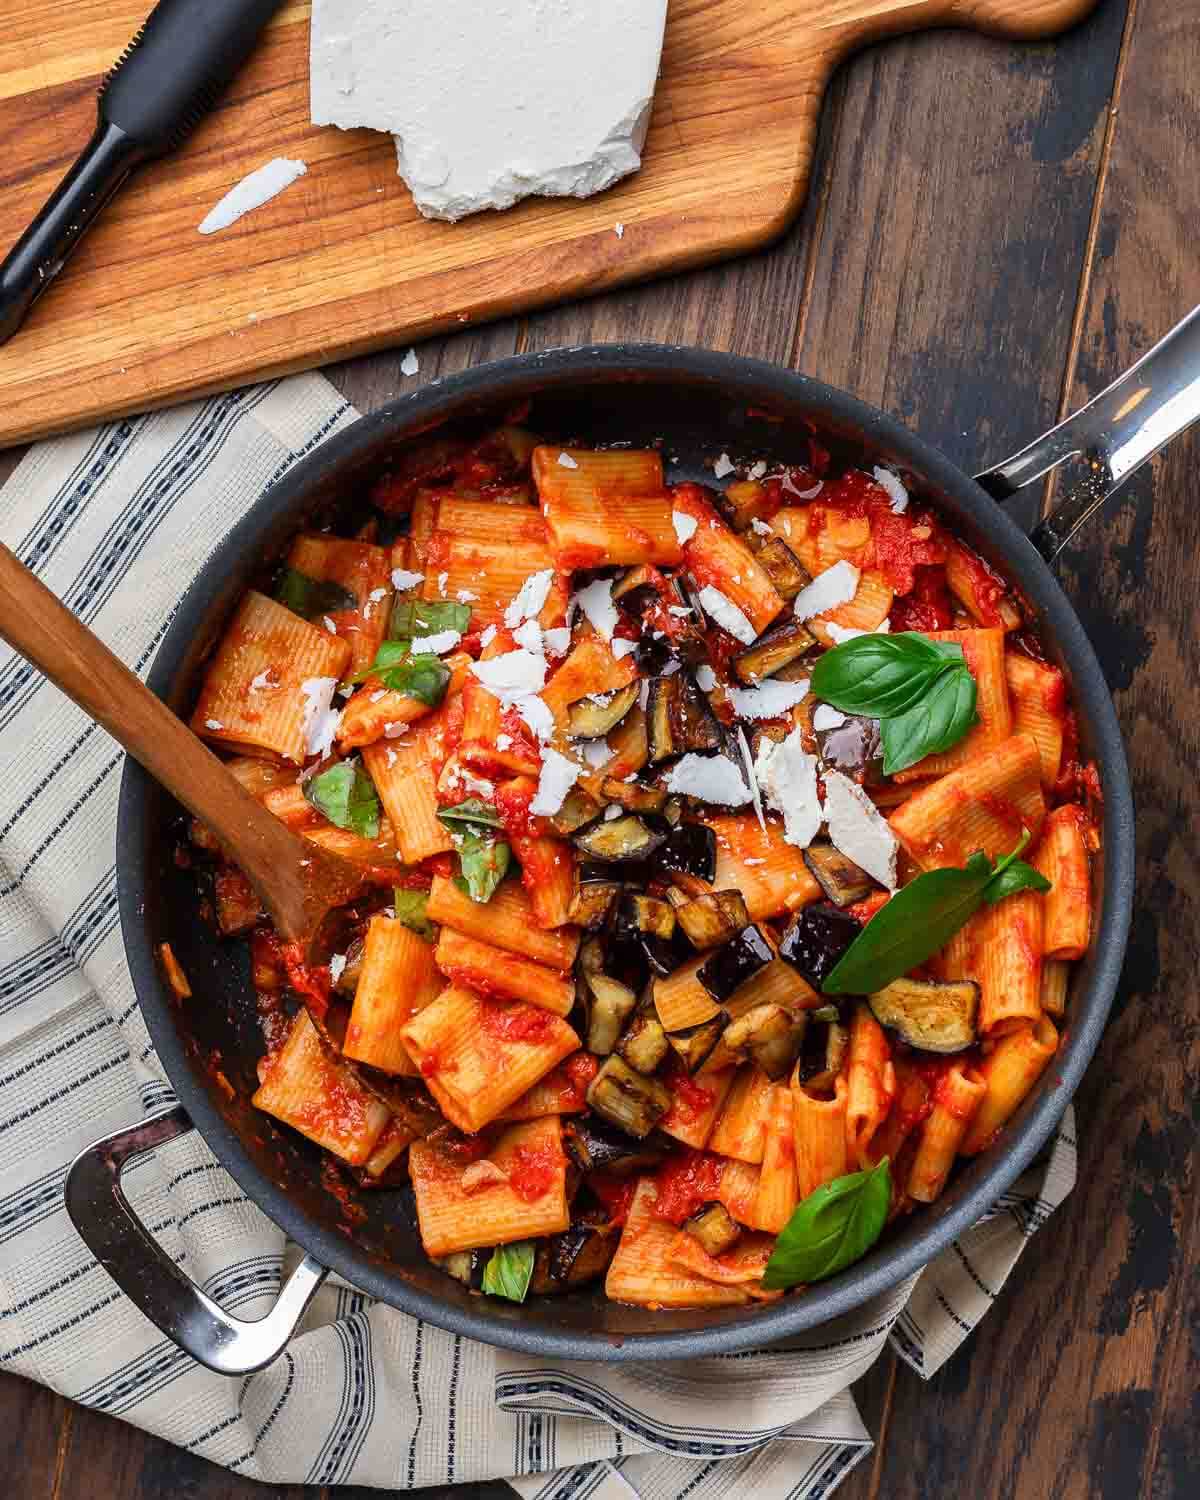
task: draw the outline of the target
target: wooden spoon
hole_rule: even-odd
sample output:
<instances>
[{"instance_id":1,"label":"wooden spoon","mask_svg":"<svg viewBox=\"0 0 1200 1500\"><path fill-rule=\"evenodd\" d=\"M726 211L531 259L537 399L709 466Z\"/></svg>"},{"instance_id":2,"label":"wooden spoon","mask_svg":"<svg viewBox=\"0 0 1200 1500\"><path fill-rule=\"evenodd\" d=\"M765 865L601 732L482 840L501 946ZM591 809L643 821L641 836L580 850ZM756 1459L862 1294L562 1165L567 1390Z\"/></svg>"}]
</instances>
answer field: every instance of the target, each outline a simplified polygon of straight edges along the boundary
<instances>
[{"instance_id":1,"label":"wooden spoon","mask_svg":"<svg viewBox=\"0 0 1200 1500\"><path fill-rule=\"evenodd\" d=\"M162 785L209 828L251 882L284 940L301 944L306 958L313 956L318 936L329 912L354 900L366 882L357 866L296 835L275 817L229 772L221 761L91 632L0 543L0 635L109 733Z\"/></svg>"}]
</instances>

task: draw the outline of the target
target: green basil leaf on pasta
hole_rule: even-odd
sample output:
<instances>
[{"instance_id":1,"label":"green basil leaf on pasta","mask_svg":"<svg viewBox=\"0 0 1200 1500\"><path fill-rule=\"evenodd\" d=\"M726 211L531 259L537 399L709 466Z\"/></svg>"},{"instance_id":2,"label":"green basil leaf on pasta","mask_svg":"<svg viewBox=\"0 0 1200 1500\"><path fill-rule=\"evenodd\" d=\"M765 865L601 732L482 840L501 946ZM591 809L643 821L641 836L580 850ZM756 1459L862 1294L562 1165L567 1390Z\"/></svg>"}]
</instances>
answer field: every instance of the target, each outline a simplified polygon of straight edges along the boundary
<instances>
[{"instance_id":1,"label":"green basil leaf on pasta","mask_svg":"<svg viewBox=\"0 0 1200 1500\"><path fill-rule=\"evenodd\" d=\"M1051 882L1038 871L1023 861L1015 860L1002 869L998 869L985 888L984 897L989 904L994 904L1007 897L1025 890L1032 890L1045 893L1051 889Z\"/></svg>"},{"instance_id":2,"label":"green basil leaf on pasta","mask_svg":"<svg viewBox=\"0 0 1200 1500\"><path fill-rule=\"evenodd\" d=\"M902 714L882 717L881 736L884 753L884 773L891 775L915 765L927 756L949 749L959 741L976 721L977 684L966 664L950 665L942 669L915 703Z\"/></svg>"},{"instance_id":3,"label":"green basil leaf on pasta","mask_svg":"<svg viewBox=\"0 0 1200 1500\"><path fill-rule=\"evenodd\" d=\"M429 892L400 889L394 891L394 911L396 919L428 941L435 942L438 935L437 925L428 918L428 911Z\"/></svg>"},{"instance_id":4,"label":"green basil leaf on pasta","mask_svg":"<svg viewBox=\"0 0 1200 1500\"><path fill-rule=\"evenodd\" d=\"M416 699L430 707L435 707L443 700L451 675L450 669L437 657L427 653L412 655L410 641L383 641L373 662L349 680L358 684L374 677L386 689Z\"/></svg>"},{"instance_id":5,"label":"green basil leaf on pasta","mask_svg":"<svg viewBox=\"0 0 1200 1500\"><path fill-rule=\"evenodd\" d=\"M487 903L509 870L511 859L511 851L508 844L503 841L477 834L466 834L457 845L462 876L469 898L478 903Z\"/></svg>"},{"instance_id":6,"label":"green basil leaf on pasta","mask_svg":"<svg viewBox=\"0 0 1200 1500\"><path fill-rule=\"evenodd\" d=\"M324 616L358 609L358 600L355 594L341 585L331 581L316 579L296 569L286 568L274 590L276 600L305 619L314 620Z\"/></svg>"},{"instance_id":7,"label":"green basil leaf on pasta","mask_svg":"<svg viewBox=\"0 0 1200 1500\"><path fill-rule=\"evenodd\" d=\"M891 1174L887 1157L872 1169L838 1177L816 1189L798 1205L779 1237L763 1274L763 1286L773 1291L825 1280L858 1261L878 1239L885 1224L891 1197Z\"/></svg>"},{"instance_id":8,"label":"green basil leaf on pasta","mask_svg":"<svg viewBox=\"0 0 1200 1500\"><path fill-rule=\"evenodd\" d=\"M816 697L845 712L879 718L902 714L918 702L941 672L957 663L965 664L961 647L953 643L932 642L917 633L905 632L894 634L868 634L852 639L822 654L811 675L811 688Z\"/></svg>"},{"instance_id":9,"label":"green basil leaf on pasta","mask_svg":"<svg viewBox=\"0 0 1200 1500\"><path fill-rule=\"evenodd\" d=\"M470 622L471 610L468 604L451 601L429 601L396 599L393 604L389 621L388 634L390 638L398 640L435 635L445 631L465 632Z\"/></svg>"},{"instance_id":10,"label":"green basil leaf on pasta","mask_svg":"<svg viewBox=\"0 0 1200 1500\"><path fill-rule=\"evenodd\" d=\"M480 826L494 828L499 828L503 826L495 807L479 798L470 798L455 806L439 810L438 818L449 827L468 826Z\"/></svg>"},{"instance_id":11,"label":"green basil leaf on pasta","mask_svg":"<svg viewBox=\"0 0 1200 1500\"><path fill-rule=\"evenodd\" d=\"M525 1300L533 1273L536 1249L534 1241L523 1241L497 1247L484 1268L482 1291L520 1303Z\"/></svg>"},{"instance_id":12,"label":"green basil leaf on pasta","mask_svg":"<svg viewBox=\"0 0 1200 1500\"><path fill-rule=\"evenodd\" d=\"M305 798L334 825L369 839L378 838L380 823L380 804L374 785L369 775L357 760L341 762L308 779L303 785Z\"/></svg>"}]
</instances>

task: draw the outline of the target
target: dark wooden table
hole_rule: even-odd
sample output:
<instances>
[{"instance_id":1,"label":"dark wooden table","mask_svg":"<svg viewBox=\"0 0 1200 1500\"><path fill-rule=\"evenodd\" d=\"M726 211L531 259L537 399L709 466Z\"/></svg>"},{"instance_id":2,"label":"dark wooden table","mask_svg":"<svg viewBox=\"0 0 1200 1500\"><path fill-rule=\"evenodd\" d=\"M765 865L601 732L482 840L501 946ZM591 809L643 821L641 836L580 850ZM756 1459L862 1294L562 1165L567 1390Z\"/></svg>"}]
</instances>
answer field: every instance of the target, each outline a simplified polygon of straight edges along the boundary
<instances>
[{"instance_id":1,"label":"dark wooden table","mask_svg":"<svg viewBox=\"0 0 1200 1500\"><path fill-rule=\"evenodd\" d=\"M421 381L517 351L596 340L663 340L732 350L800 368L885 407L966 465L1005 455L1091 395L1200 299L1200 20L1189 0L1102 0L1091 21L1061 41L1021 47L942 32L862 54L840 74L827 104L813 190L798 225L775 249L752 259L460 336L421 349ZM1200 1090L1200 629L1200 434L1140 473L1069 551L1062 577L1097 647L1127 735L1139 814L1139 889L1131 946L1112 1024L1078 1098L1080 1186L1030 1246L988 1320L928 1385L886 1356L856 1390L878 1449L839 1491L839 1500L948 1496L1124 1500L1200 1493L1197 1100ZM257 1500L269 1490L15 1378L0 1376L0 1484L13 1500ZM333 380L365 411L405 389L399 351L331 370ZM487 1500L513 1493L499 1484L425 1494ZM323 1490L276 1487L278 1500L317 1500Z\"/></svg>"}]
</instances>

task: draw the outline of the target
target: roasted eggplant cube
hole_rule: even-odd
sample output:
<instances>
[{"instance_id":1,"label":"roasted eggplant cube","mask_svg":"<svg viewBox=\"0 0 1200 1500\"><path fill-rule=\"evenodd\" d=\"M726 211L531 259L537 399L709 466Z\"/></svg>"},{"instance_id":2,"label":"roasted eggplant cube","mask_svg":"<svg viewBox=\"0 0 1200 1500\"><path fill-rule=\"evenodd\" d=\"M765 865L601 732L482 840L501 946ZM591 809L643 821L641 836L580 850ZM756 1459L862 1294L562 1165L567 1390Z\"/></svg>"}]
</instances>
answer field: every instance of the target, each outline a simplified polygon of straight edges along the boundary
<instances>
[{"instance_id":1,"label":"roasted eggplant cube","mask_svg":"<svg viewBox=\"0 0 1200 1500\"><path fill-rule=\"evenodd\" d=\"M663 576L649 565L641 564L631 567L614 582L611 593L612 602L616 603L633 615L639 616L660 597L657 580Z\"/></svg>"},{"instance_id":2,"label":"roasted eggplant cube","mask_svg":"<svg viewBox=\"0 0 1200 1500\"><path fill-rule=\"evenodd\" d=\"M825 765L839 770L853 778L861 777L865 785L880 785L883 781L883 751L880 727L877 719L849 714L838 727L815 732L818 753Z\"/></svg>"},{"instance_id":3,"label":"roasted eggplant cube","mask_svg":"<svg viewBox=\"0 0 1200 1500\"><path fill-rule=\"evenodd\" d=\"M593 1116L567 1117L563 1125L563 1142L567 1156L584 1174L600 1170L621 1176L657 1166L665 1154L662 1147L654 1143L642 1143L635 1141L623 1131Z\"/></svg>"},{"instance_id":4,"label":"roasted eggplant cube","mask_svg":"<svg viewBox=\"0 0 1200 1500\"><path fill-rule=\"evenodd\" d=\"M754 684L773 676L812 649L815 644L814 638L802 623L792 620L770 630L747 649L733 658L733 668L739 679L746 684Z\"/></svg>"},{"instance_id":5,"label":"roasted eggplant cube","mask_svg":"<svg viewBox=\"0 0 1200 1500\"><path fill-rule=\"evenodd\" d=\"M832 904L821 903L801 909L785 933L779 948L779 955L794 966L815 990L819 990L850 944L862 929L855 919Z\"/></svg>"},{"instance_id":6,"label":"roasted eggplant cube","mask_svg":"<svg viewBox=\"0 0 1200 1500\"><path fill-rule=\"evenodd\" d=\"M740 532L747 532L755 518L763 516L768 507L769 493L766 486L756 480L734 480L722 492L714 492L713 503L732 528Z\"/></svg>"},{"instance_id":7,"label":"roasted eggplant cube","mask_svg":"<svg viewBox=\"0 0 1200 1500\"><path fill-rule=\"evenodd\" d=\"M605 802L618 805L627 811L637 814L662 815L669 796L664 789L605 777L601 786L601 795Z\"/></svg>"},{"instance_id":8,"label":"roasted eggplant cube","mask_svg":"<svg viewBox=\"0 0 1200 1500\"><path fill-rule=\"evenodd\" d=\"M697 976L699 981L718 1003L723 1003L744 983L774 959L775 955L765 935L757 925L750 924L740 930L732 939L716 950L699 970Z\"/></svg>"},{"instance_id":9,"label":"roasted eggplant cube","mask_svg":"<svg viewBox=\"0 0 1200 1500\"><path fill-rule=\"evenodd\" d=\"M699 1071L717 1045L728 1022L728 1015L721 1010L717 1015L704 1022L668 1034L668 1039L672 1048L689 1074L694 1074Z\"/></svg>"},{"instance_id":10,"label":"roasted eggplant cube","mask_svg":"<svg viewBox=\"0 0 1200 1500\"><path fill-rule=\"evenodd\" d=\"M689 752L700 752L720 749L722 739L721 728L704 697L688 676L680 672L670 676L656 676L650 683L647 709L650 762L656 764Z\"/></svg>"},{"instance_id":11,"label":"roasted eggplant cube","mask_svg":"<svg viewBox=\"0 0 1200 1500\"><path fill-rule=\"evenodd\" d=\"M977 1037L976 1021L979 999L979 985L968 980L946 981L900 978L868 997L871 1010L881 1025L894 1030L912 1047L934 1053L957 1052L973 1044Z\"/></svg>"},{"instance_id":12,"label":"roasted eggplant cube","mask_svg":"<svg viewBox=\"0 0 1200 1500\"><path fill-rule=\"evenodd\" d=\"M667 835L646 825L640 818L630 814L611 821L599 821L573 837L574 845L588 860L605 863L625 863L644 859L659 851L666 843Z\"/></svg>"},{"instance_id":13,"label":"roasted eggplant cube","mask_svg":"<svg viewBox=\"0 0 1200 1500\"><path fill-rule=\"evenodd\" d=\"M636 993L603 973L587 975L587 984L590 994L587 1046L589 1051L599 1056L607 1056L613 1051L623 1028L637 1003Z\"/></svg>"},{"instance_id":14,"label":"roasted eggplant cube","mask_svg":"<svg viewBox=\"0 0 1200 1500\"><path fill-rule=\"evenodd\" d=\"M615 691L581 699L568 707L568 733L571 738L594 739L603 737L618 725L636 702L639 686L635 683Z\"/></svg>"},{"instance_id":15,"label":"roasted eggplant cube","mask_svg":"<svg viewBox=\"0 0 1200 1500\"><path fill-rule=\"evenodd\" d=\"M694 950L678 927L670 939L663 939L653 934L645 933L640 934L640 947L650 970L657 976L667 977L694 956Z\"/></svg>"},{"instance_id":16,"label":"roasted eggplant cube","mask_svg":"<svg viewBox=\"0 0 1200 1500\"><path fill-rule=\"evenodd\" d=\"M836 1020L828 1021L816 1019L818 1012L809 1012L808 1024L797 1063L796 1080L818 1095L832 1094L837 1077L842 1071L849 1045L849 1029Z\"/></svg>"},{"instance_id":17,"label":"roasted eggplant cube","mask_svg":"<svg viewBox=\"0 0 1200 1500\"><path fill-rule=\"evenodd\" d=\"M710 882L715 878L717 850L715 832L706 825L698 823L682 823L669 833L657 854L656 863L663 871L691 876Z\"/></svg>"},{"instance_id":18,"label":"roasted eggplant cube","mask_svg":"<svg viewBox=\"0 0 1200 1500\"><path fill-rule=\"evenodd\" d=\"M664 939L670 939L675 931L676 915L671 905L666 901L628 891L624 899L624 909L627 919L638 932L657 936Z\"/></svg>"},{"instance_id":19,"label":"roasted eggplant cube","mask_svg":"<svg viewBox=\"0 0 1200 1500\"><path fill-rule=\"evenodd\" d=\"M604 1275L615 1252L619 1237L614 1233L604 1233L597 1226L581 1223L573 1224L564 1232L554 1236L547 1242L548 1277L552 1290L566 1290L588 1284Z\"/></svg>"},{"instance_id":20,"label":"roasted eggplant cube","mask_svg":"<svg viewBox=\"0 0 1200 1500\"><path fill-rule=\"evenodd\" d=\"M876 888L870 876L831 843L814 843L803 851L803 859L828 900L841 909L864 899Z\"/></svg>"},{"instance_id":21,"label":"roasted eggplant cube","mask_svg":"<svg viewBox=\"0 0 1200 1500\"><path fill-rule=\"evenodd\" d=\"M751 1058L772 1080L781 1079L789 1073L801 1050L806 1024L804 1013L794 1014L777 1004L765 1003L754 1007L725 1028L722 1038L725 1046L733 1053Z\"/></svg>"},{"instance_id":22,"label":"roasted eggplant cube","mask_svg":"<svg viewBox=\"0 0 1200 1500\"><path fill-rule=\"evenodd\" d=\"M733 1248L741 1237L742 1230L722 1203L713 1201L706 1203L684 1223L683 1229L697 1240L703 1250L710 1256L715 1258Z\"/></svg>"},{"instance_id":23,"label":"roasted eggplant cube","mask_svg":"<svg viewBox=\"0 0 1200 1500\"><path fill-rule=\"evenodd\" d=\"M645 1075L652 1074L666 1057L670 1043L652 1005L639 1008L626 1028L617 1045L616 1052L634 1070Z\"/></svg>"},{"instance_id":24,"label":"roasted eggplant cube","mask_svg":"<svg viewBox=\"0 0 1200 1500\"><path fill-rule=\"evenodd\" d=\"M602 805L581 787L575 787L568 792L558 812L550 820L551 828L561 837L568 837L597 819L603 811Z\"/></svg>"},{"instance_id":25,"label":"roasted eggplant cube","mask_svg":"<svg viewBox=\"0 0 1200 1500\"><path fill-rule=\"evenodd\" d=\"M448 1274L466 1286L475 1290L481 1290L484 1270L494 1251L490 1248L477 1249L452 1253L440 1262L441 1268Z\"/></svg>"},{"instance_id":26,"label":"roasted eggplant cube","mask_svg":"<svg viewBox=\"0 0 1200 1500\"><path fill-rule=\"evenodd\" d=\"M671 1104L671 1095L665 1086L655 1078L643 1076L632 1069L620 1057L610 1056L603 1065L588 1089L587 1101L591 1109L608 1121L635 1138L644 1139L667 1113Z\"/></svg>"},{"instance_id":27,"label":"roasted eggplant cube","mask_svg":"<svg viewBox=\"0 0 1200 1500\"><path fill-rule=\"evenodd\" d=\"M675 913L676 920L694 947L701 950L712 948L731 939L751 922L742 894L734 889L705 894L677 906Z\"/></svg>"},{"instance_id":28,"label":"roasted eggplant cube","mask_svg":"<svg viewBox=\"0 0 1200 1500\"><path fill-rule=\"evenodd\" d=\"M591 932L599 931L605 925L622 890L622 886L618 882L604 881L577 882L567 916L567 921Z\"/></svg>"},{"instance_id":29,"label":"roasted eggplant cube","mask_svg":"<svg viewBox=\"0 0 1200 1500\"><path fill-rule=\"evenodd\" d=\"M774 537L763 545L757 553L757 561L769 577L776 590L785 601L792 601L813 579L793 551L781 537Z\"/></svg>"}]
</instances>

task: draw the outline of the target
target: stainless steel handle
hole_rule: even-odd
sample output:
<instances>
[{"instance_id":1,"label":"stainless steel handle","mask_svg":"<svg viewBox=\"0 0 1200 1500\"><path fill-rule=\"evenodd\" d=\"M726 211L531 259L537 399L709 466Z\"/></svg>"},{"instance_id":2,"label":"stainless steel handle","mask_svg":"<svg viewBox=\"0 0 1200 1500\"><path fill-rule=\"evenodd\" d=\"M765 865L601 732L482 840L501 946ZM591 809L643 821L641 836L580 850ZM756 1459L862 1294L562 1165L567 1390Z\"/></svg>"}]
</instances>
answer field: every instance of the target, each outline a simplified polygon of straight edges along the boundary
<instances>
[{"instance_id":1,"label":"stainless steel handle","mask_svg":"<svg viewBox=\"0 0 1200 1500\"><path fill-rule=\"evenodd\" d=\"M151 1237L125 1197L120 1184L121 1173L129 1160L194 1128L184 1109L176 1107L103 1139L83 1150L68 1171L64 1193L66 1209L77 1231L116 1284L161 1331L196 1360L222 1375L244 1375L269 1365L285 1348L311 1299L327 1275L327 1268L307 1254L286 1282L272 1311L256 1323L239 1320L222 1311L174 1262Z\"/></svg>"},{"instance_id":2,"label":"stainless steel handle","mask_svg":"<svg viewBox=\"0 0 1200 1500\"><path fill-rule=\"evenodd\" d=\"M1031 539L1049 563L1079 528L1114 492L1126 478L1163 448L1165 444L1200 418L1200 311L1198 307L1122 376L1079 411L1008 459L975 476L979 484L1001 502L1070 458L1082 460L1085 472L1031 532Z\"/></svg>"}]
</instances>

